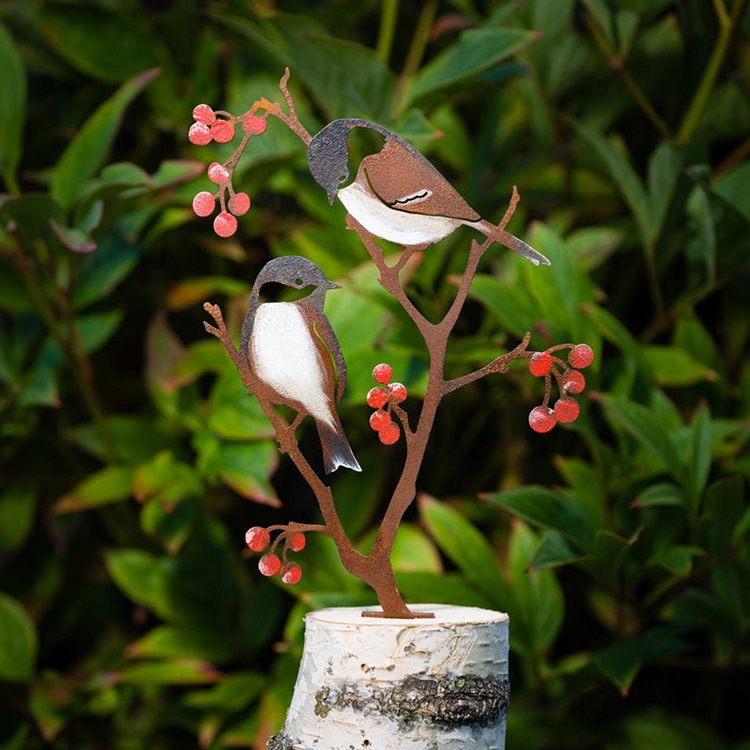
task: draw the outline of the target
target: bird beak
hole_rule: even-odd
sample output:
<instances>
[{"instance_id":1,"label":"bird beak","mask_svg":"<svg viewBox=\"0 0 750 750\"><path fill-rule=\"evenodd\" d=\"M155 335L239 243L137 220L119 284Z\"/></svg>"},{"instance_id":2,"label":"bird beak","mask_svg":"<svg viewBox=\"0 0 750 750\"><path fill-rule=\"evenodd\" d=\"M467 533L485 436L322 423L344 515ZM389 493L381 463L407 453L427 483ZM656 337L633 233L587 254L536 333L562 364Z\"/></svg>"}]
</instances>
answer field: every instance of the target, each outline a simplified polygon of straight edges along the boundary
<instances>
[{"instance_id":1,"label":"bird beak","mask_svg":"<svg viewBox=\"0 0 750 750\"><path fill-rule=\"evenodd\" d=\"M343 288L339 285L333 282L329 281L327 281L326 285L326 289L338 289Z\"/></svg>"},{"instance_id":2,"label":"bird beak","mask_svg":"<svg viewBox=\"0 0 750 750\"><path fill-rule=\"evenodd\" d=\"M338 191L334 191L332 192L328 192L328 197L329 203L332 207L336 198L337 194Z\"/></svg>"}]
</instances>

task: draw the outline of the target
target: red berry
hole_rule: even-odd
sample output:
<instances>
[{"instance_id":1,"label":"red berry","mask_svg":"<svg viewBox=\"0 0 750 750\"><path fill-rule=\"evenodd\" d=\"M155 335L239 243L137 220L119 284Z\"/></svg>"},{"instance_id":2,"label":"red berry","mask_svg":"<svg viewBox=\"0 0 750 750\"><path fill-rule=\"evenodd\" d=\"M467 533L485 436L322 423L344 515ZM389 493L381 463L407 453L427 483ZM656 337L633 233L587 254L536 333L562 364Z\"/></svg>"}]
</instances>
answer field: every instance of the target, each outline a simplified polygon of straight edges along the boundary
<instances>
[{"instance_id":1,"label":"red berry","mask_svg":"<svg viewBox=\"0 0 750 750\"><path fill-rule=\"evenodd\" d=\"M554 412L550 409L539 406L532 409L529 415L529 424L534 431L541 433L545 433L549 431L555 426L557 419Z\"/></svg>"},{"instance_id":2,"label":"red berry","mask_svg":"<svg viewBox=\"0 0 750 750\"><path fill-rule=\"evenodd\" d=\"M234 195L228 202L228 209L234 214L238 216L244 215L249 210L251 203L249 196L246 193L242 192Z\"/></svg>"},{"instance_id":3,"label":"red berry","mask_svg":"<svg viewBox=\"0 0 750 750\"><path fill-rule=\"evenodd\" d=\"M580 413L580 407L576 400L568 397L563 397L556 402L554 412L557 419L560 423L570 423L575 421L578 417Z\"/></svg>"},{"instance_id":4,"label":"red berry","mask_svg":"<svg viewBox=\"0 0 750 750\"><path fill-rule=\"evenodd\" d=\"M211 135L217 143L228 143L234 138L235 132L234 124L226 120L217 120L211 127Z\"/></svg>"},{"instance_id":5,"label":"red berry","mask_svg":"<svg viewBox=\"0 0 750 750\"><path fill-rule=\"evenodd\" d=\"M399 440L400 434L400 429L394 422L391 425L384 428L379 431L379 438L380 442L386 445L390 445L394 444Z\"/></svg>"},{"instance_id":6,"label":"red berry","mask_svg":"<svg viewBox=\"0 0 750 750\"><path fill-rule=\"evenodd\" d=\"M585 389L586 383L585 376L576 370L572 370L567 375L563 386L565 391L576 394L581 393Z\"/></svg>"},{"instance_id":7,"label":"red berry","mask_svg":"<svg viewBox=\"0 0 750 750\"><path fill-rule=\"evenodd\" d=\"M226 211L223 211L218 214L214 220L213 225L214 230L217 235L224 238L232 236L237 231L237 221L235 217Z\"/></svg>"},{"instance_id":8,"label":"red berry","mask_svg":"<svg viewBox=\"0 0 750 750\"><path fill-rule=\"evenodd\" d=\"M226 167L217 162L213 162L207 169L207 175L211 181L217 184L221 184L228 181L230 177L230 174Z\"/></svg>"},{"instance_id":9,"label":"red berry","mask_svg":"<svg viewBox=\"0 0 750 750\"><path fill-rule=\"evenodd\" d=\"M537 352L532 355L529 364L529 369L532 375L539 377L547 375L553 367L553 356L547 351L543 352Z\"/></svg>"},{"instance_id":10,"label":"red berry","mask_svg":"<svg viewBox=\"0 0 750 750\"><path fill-rule=\"evenodd\" d=\"M594 362L594 354L592 349L586 344L577 344L571 351L568 357L568 361L571 366L581 369L588 367Z\"/></svg>"},{"instance_id":11,"label":"red berry","mask_svg":"<svg viewBox=\"0 0 750 750\"><path fill-rule=\"evenodd\" d=\"M383 429L388 427L392 422L390 414L380 409L370 416L369 423L372 429L379 432Z\"/></svg>"},{"instance_id":12,"label":"red berry","mask_svg":"<svg viewBox=\"0 0 750 750\"><path fill-rule=\"evenodd\" d=\"M287 538L287 547L294 552L298 552L304 549L306 545L306 540L305 536L302 532L298 532L293 534Z\"/></svg>"},{"instance_id":13,"label":"red berry","mask_svg":"<svg viewBox=\"0 0 750 750\"><path fill-rule=\"evenodd\" d=\"M376 366L373 370L373 377L378 383L385 384L389 383L392 376L392 368L388 364L382 363Z\"/></svg>"},{"instance_id":14,"label":"red berry","mask_svg":"<svg viewBox=\"0 0 750 750\"><path fill-rule=\"evenodd\" d=\"M193 111L193 118L198 122L210 125L216 118L213 110L208 104L198 104Z\"/></svg>"},{"instance_id":15,"label":"red berry","mask_svg":"<svg viewBox=\"0 0 750 750\"><path fill-rule=\"evenodd\" d=\"M276 575L281 568L281 562L277 555L272 553L268 553L260 558L258 565L259 570L262 575L270 577Z\"/></svg>"},{"instance_id":16,"label":"red berry","mask_svg":"<svg viewBox=\"0 0 750 750\"><path fill-rule=\"evenodd\" d=\"M208 125L201 122L194 122L189 129L188 137L191 143L195 145L202 146L206 145L212 141L212 132Z\"/></svg>"},{"instance_id":17,"label":"red berry","mask_svg":"<svg viewBox=\"0 0 750 750\"><path fill-rule=\"evenodd\" d=\"M260 552L267 548L270 543L270 534L266 529L257 526L251 528L246 532L245 539L247 546L253 551Z\"/></svg>"},{"instance_id":18,"label":"red berry","mask_svg":"<svg viewBox=\"0 0 750 750\"><path fill-rule=\"evenodd\" d=\"M302 576L302 572L300 566L296 563L290 562L285 564L281 570L281 578L282 582L289 585L293 585L298 583Z\"/></svg>"},{"instance_id":19,"label":"red berry","mask_svg":"<svg viewBox=\"0 0 750 750\"><path fill-rule=\"evenodd\" d=\"M261 135L267 130L267 123L265 118L251 115L248 115L242 118L243 129L245 133L253 135Z\"/></svg>"},{"instance_id":20,"label":"red berry","mask_svg":"<svg viewBox=\"0 0 750 750\"><path fill-rule=\"evenodd\" d=\"M404 385L400 383L396 382L388 386L391 396L396 403L403 402L407 397L407 391Z\"/></svg>"},{"instance_id":21,"label":"red berry","mask_svg":"<svg viewBox=\"0 0 750 750\"><path fill-rule=\"evenodd\" d=\"M192 205L194 211L197 216L206 217L213 213L215 205L215 199L213 195L206 191L199 192L194 198Z\"/></svg>"},{"instance_id":22,"label":"red berry","mask_svg":"<svg viewBox=\"0 0 750 750\"><path fill-rule=\"evenodd\" d=\"M367 393L366 401L369 406L376 409L381 409L388 401L388 391L380 387L374 387Z\"/></svg>"}]
</instances>

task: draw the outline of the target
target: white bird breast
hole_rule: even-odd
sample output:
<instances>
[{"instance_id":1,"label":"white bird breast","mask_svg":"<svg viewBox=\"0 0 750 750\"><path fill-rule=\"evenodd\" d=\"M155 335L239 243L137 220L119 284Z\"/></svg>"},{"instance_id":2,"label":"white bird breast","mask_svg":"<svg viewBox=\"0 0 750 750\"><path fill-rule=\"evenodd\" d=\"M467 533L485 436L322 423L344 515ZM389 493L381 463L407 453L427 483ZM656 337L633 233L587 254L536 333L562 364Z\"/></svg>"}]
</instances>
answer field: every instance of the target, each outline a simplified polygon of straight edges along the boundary
<instances>
[{"instance_id":1,"label":"white bird breast","mask_svg":"<svg viewBox=\"0 0 750 750\"><path fill-rule=\"evenodd\" d=\"M310 415L335 429L329 396L325 393L324 366L306 321L300 309L295 303L284 302L280 303L264 303L259 306L255 318L250 346L256 375L283 398L301 403Z\"/></svg>"},{"instance_id":2,"label":"white bird breast","mask_svg":"<svg viewBox=\"0 0 750 750\"><path fill-rule=\"evenodd\" d=\"M463 222L448 217L423 215L401 211L389 207L355 181L349 186L338 191L338 196L349 213L371 233L378 237L403 245L416 245L424 243L434 243L444 238Z\"/></svg>"}]
</instances>

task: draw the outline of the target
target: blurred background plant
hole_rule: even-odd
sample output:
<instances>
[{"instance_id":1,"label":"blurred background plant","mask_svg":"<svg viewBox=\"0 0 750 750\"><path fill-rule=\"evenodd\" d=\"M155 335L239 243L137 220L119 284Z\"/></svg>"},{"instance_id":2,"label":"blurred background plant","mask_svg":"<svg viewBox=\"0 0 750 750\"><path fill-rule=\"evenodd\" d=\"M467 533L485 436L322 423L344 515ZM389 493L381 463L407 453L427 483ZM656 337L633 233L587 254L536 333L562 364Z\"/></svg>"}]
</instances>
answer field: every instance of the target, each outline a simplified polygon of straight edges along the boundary
<instances>
[{"instance_id":1,"label":"blurred background plant","mask_svg":"<svg viewBox=\"0 0 750 750\"><path fill-rule=\"evenodd\" d=\"M325 305L349 365L349 388L340 412L365 474L335 477L341 519L366 549L400 459L399 449L380 446L367 425L372 366L385 359L416 401L424 384L425 358L410 324L379 288L364 249L309 175L298 139L278 122L250 145L234 181L254 202L234 238L221 240L190 210L193 194L208 187L205 150L222 162L232 144L193 148L186 139L195 102L240 112L263 94L274 100L285 64L301 120L311 132L335 117L360 116L380 122L413 141L487 218L499 219L515 183L523 198L511 228L554 262L540 271L500 248L487 254L448 360L452 376L476 368L532 330L536 350L564 340L587 341L597 353L580 421L540 437L526 426L542 384L518 370L455 393L443 406L420 480L423 492L393 551L399 586L410 602L446 602L503 609L512 615L512 693L508 748L746 750L746 694L750 665L750 510L746 493L750 469L750 296L750 18L744 0L448 0L193 2L8 0L0 5L0 170L0 589L0 748L261 748L283 719L298 666L305 610L371 602L371 595L343 570L329 540L309 537L302 582L290 589L261 578L242 548L248 526L315 519L312 497L270 439L270 428L221 349L202 329L204 299L221 300L236 334L253 277L270 256L302 253L345 284ZM411 280L420 308L437 315L449 298L472 237L457 233L424 258ZM314 456L315 435L301 443Z\"/></svg>"}]
</instances>

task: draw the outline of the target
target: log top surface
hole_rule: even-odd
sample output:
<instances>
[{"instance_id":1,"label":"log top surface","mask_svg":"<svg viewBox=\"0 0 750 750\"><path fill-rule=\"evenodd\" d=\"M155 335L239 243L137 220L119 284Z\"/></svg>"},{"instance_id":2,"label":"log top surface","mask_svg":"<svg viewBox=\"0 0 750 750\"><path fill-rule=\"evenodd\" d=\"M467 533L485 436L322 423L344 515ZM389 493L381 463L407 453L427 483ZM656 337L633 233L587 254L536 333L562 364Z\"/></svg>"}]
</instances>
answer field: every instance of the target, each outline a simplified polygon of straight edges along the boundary
<instances>
[{"instance_id":1,"label":"log top surface","mask_svg":"<svg viewBox=\"0 0 750 750\"><path fill-rule=\"evenodd\" d=\"M508 614L480 608L439 604L418 604L409 606L414 612L434 612L434 619L405 619L362 617L362 611L379 611L379 607L341 607L324 609L311 612L306 615L306 620L323 624L360 626L369 628L397 626L401 628L464 624L475 625L504 622L508 620Z\"/></svg>"}]
</instances>

